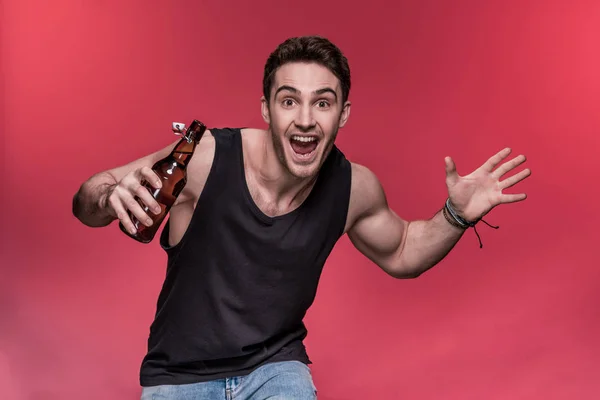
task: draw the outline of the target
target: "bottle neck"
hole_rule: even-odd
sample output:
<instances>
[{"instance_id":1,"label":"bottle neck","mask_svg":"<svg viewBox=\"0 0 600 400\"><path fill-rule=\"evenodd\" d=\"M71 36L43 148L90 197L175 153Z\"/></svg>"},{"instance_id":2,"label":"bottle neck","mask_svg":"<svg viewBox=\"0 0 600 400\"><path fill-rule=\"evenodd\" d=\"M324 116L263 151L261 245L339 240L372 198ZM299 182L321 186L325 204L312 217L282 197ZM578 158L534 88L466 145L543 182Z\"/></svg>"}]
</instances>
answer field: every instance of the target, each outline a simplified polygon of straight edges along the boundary
<instances>
[{"instance_id":1,"label":"bottle neck","mask_svg":"<svg viewBox=\"0 0 600 400\"><path fill-rule=\"evenodd\" d=\"M186 138L182 138L173 150L171 156L180 164L187 166L194 152L195 148L197 144L195 140L192 140L190 143Z\"/></svg>"},{"instance_id":2,"label":"bottle neck","mask_svg":"<svg viewBox=\"0 0 600 400\"><path fill-rule=\"evenodd\" d=\"M195 119L186 132L186 136L182 138L171 153L172 157L179 163L187 166L193 155L195 149L206 129L205 125Z\"/></svg>"}]
</instances>

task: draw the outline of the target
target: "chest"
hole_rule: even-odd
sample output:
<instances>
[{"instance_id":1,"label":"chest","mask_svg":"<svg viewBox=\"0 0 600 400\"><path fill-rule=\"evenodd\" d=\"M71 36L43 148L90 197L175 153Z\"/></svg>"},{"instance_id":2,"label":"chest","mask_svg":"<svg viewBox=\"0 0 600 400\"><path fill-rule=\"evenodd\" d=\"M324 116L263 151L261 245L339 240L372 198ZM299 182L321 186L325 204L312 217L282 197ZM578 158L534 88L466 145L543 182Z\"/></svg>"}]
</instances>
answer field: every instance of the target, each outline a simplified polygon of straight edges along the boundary
<instances>
[{"instance_id":1,"label":"chest","mask_svg":"<svg viewBox=\"0 0 600 400\"><path fill-rule=\"evenodd\" d=\"M249 195L249 199L258 210L267 216L272 218L288 214L294 211L301 206L308 197L314 185L313 181L291 190L285 194L277 194L275 190L269 188L262 184L250 173L245 173L245 183L247 191Z\"/></svg>"}]
</instances>

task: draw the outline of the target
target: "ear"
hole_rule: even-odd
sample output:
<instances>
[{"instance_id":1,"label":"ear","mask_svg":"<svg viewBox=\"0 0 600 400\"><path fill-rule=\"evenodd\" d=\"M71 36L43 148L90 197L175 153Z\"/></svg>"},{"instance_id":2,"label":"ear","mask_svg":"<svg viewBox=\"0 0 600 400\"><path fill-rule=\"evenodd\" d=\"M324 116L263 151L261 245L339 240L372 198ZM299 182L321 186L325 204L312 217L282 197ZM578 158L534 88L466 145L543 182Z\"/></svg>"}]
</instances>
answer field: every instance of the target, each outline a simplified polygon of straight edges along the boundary
<instances>
[{"instance_id":1,"label":"ear","mask_svg":"<svg viewBox=\"0 0 600 400\"><path fill-rule=\"evenodd\" d=\"M261 111L263 119L267 124L270 124L270 114L268 101L266 99L263 94L263 96L261 96Z\"/></svg>"},{"instance_id":2,"label":"ear","mask_svg":"<svg viewBox=\"0 0 600 400\"><path fill-rule=\"evenodd\" d=\"M346 101L342 110L340 117L339 124L339 128L342 128L346 123L350 115L351 103L350 101Z\"/></svg>"}]
</instances>

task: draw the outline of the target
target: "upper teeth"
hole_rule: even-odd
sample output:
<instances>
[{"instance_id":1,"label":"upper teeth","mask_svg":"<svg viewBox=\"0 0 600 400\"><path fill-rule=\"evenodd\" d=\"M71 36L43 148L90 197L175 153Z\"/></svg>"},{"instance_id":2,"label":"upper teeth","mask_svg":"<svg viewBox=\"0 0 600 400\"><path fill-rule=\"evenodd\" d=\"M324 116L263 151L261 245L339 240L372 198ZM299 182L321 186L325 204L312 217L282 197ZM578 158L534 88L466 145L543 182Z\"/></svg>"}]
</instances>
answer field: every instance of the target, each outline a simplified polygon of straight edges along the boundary
<instances>
[{"instance_id":1,"label":"upper teeth","mask_svg":"<svg viewBox=\"0 0 600 400\"><path fill-rule=\"evenodd\" d=\"M295 135L293 135L292 138L294 140L302 142L310 142L316 140L316 138L314 137L306 137Z\"/></svg>"}]
</instances>

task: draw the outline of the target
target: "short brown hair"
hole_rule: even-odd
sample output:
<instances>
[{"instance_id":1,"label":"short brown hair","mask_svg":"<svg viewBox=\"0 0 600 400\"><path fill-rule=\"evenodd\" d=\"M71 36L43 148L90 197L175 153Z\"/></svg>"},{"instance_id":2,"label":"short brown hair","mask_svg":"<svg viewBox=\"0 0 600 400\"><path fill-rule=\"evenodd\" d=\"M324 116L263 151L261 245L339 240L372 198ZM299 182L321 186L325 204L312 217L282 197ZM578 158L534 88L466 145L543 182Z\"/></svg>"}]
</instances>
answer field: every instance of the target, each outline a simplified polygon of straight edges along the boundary
<instances>
[{"instance_id":1,"label":"short brown hair","mask_svg":"<svg viewBox=\"0 0 600 400\"><path fill-rule=\"evenodd\" d=\"M340 80L342 91L342 104L348 99L351 85L351 80L349 64L347 59L336 45L324 37L314 36L309 36L293 37L286 40L277 47L270 55L267 60L264 68L263 85L263 93L268 102L270 98L270 92L272 87L275 74L278 68L287 63L292 62L315 62L322 65L327 68Z\"/></svg>"}]
</instances>

